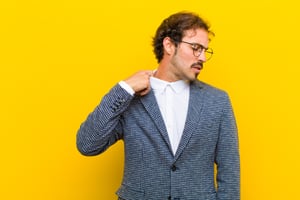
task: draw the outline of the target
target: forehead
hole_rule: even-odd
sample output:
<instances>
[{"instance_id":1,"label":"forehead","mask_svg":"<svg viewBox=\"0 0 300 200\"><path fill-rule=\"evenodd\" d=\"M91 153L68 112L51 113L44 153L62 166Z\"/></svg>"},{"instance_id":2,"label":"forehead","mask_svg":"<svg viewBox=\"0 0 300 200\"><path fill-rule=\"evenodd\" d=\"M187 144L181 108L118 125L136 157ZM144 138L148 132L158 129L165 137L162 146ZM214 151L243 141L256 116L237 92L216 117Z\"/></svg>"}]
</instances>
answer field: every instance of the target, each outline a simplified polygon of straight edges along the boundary
<instances>
[{"instance_id":1,"label":"forehead","mask_svg":"<svg viewBox=\"0 0 300 200\"><path fill-rule=\"evenodd\" d=\"M197 29L190 29L185 31L184 34L183 38L181 39L189 39L194 40L191 42L195 42L205 45L203 44L207 45L209 41L209 34L205 29L201 29L199 28Z\"/></svg>"}]
</instances>

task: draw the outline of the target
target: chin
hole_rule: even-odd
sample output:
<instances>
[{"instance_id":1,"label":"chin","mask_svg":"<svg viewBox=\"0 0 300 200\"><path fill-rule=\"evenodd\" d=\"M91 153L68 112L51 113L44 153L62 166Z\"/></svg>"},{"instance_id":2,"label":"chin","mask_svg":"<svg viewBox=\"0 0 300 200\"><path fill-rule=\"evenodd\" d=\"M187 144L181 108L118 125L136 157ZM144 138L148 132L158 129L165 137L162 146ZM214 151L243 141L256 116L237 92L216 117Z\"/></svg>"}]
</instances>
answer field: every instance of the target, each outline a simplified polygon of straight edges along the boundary
<instances>
[{"instance_id":1,"label":"chin","mask_svg":"<svg viewBox=\"0 0 300 200\"><path fill-rule=\"evenodd\" d=\"M195 74L192 78L191 76L190 81L194 81L197 80L199 73Z\"/></svg>"},{"instance_id":2,"label":"chin","mask_svg":"<svg viewBox=\"0 0 300 200\"><path fill-rule=\"evenodd\" d=\"M182 76L182 80L189 81L187 82L192 82L196 80L197 80L197 78L199 74L200 73L188 73L190 74L185 74L185 76Z\"/></svg>"}]
</instances>

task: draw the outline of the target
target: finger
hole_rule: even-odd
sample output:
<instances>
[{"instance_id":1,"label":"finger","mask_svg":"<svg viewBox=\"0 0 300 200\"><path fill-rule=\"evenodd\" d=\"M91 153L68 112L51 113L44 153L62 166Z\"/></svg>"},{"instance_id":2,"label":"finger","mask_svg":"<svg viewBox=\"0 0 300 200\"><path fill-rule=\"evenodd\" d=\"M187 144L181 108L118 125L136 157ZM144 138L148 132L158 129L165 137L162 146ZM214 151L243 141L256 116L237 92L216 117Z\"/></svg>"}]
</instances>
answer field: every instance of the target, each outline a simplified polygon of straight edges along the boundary
<instances>
[{"instance_id":1,"label":"finger","mask_svg":"<svg viewBox=\"0 0 300 200\"><path fill-rule=\"evenodd\" d=\"M145 71L145 72L149 77L153 76L153 71L148 70L150 71Z\"/></svg>"},{"instance_id":2,"label":"finger","mask_svg":"<svg viewBox=\"0 0 300 200\"><path fill-rule=\"evenodd\" d=\"M151 89L151 88L149 85L148 87L138 93L139 96L143 96L149 93Z\"/></svg>"}]
</instances>

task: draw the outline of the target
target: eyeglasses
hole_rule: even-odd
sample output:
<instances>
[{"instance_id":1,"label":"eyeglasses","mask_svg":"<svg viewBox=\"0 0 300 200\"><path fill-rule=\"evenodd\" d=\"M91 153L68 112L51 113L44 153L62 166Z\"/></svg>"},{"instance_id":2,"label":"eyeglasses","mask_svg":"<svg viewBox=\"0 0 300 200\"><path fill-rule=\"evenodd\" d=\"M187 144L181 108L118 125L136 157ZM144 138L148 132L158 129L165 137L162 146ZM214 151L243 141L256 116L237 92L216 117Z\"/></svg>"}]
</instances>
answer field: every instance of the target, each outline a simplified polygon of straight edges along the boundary
<instances>
[{"instance_id":1,"label":"eyeglasses","mask_svg":"<svg viewBox=\"0 0 300 200\"><path fill-rule=\"evenodd\" d=\"M199 57L203 51L204 51L206 59L207 62L212 56L213 54L213 49L208 47L209 48L207 48L200 44L196 43L192 43L184 41L180 41L183 43L185 43L191 45L191 47L193 51L193 53L195 57Z\"/></svg>"}]
</instances>

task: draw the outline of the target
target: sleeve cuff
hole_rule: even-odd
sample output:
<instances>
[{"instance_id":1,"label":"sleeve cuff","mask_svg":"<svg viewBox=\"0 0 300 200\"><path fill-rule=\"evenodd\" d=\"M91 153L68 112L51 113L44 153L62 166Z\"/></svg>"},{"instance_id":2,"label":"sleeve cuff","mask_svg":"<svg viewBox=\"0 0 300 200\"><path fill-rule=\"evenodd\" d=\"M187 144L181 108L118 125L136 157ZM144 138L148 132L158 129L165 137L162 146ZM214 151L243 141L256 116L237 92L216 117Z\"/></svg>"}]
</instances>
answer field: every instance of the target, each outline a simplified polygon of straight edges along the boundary
<instances>
[{"instance_id":1,"label":"sleeve cuff","mask_svg":"<svg viewBox=\"0 0 300 200\"><path fill-rule=\"evenodd\" d=\"M130 86L124 81L120 81L119 84L122 88L128 92L131 96L134 96L135 92L131 87L132 86Z\"/></svg>"}]
</instances>

